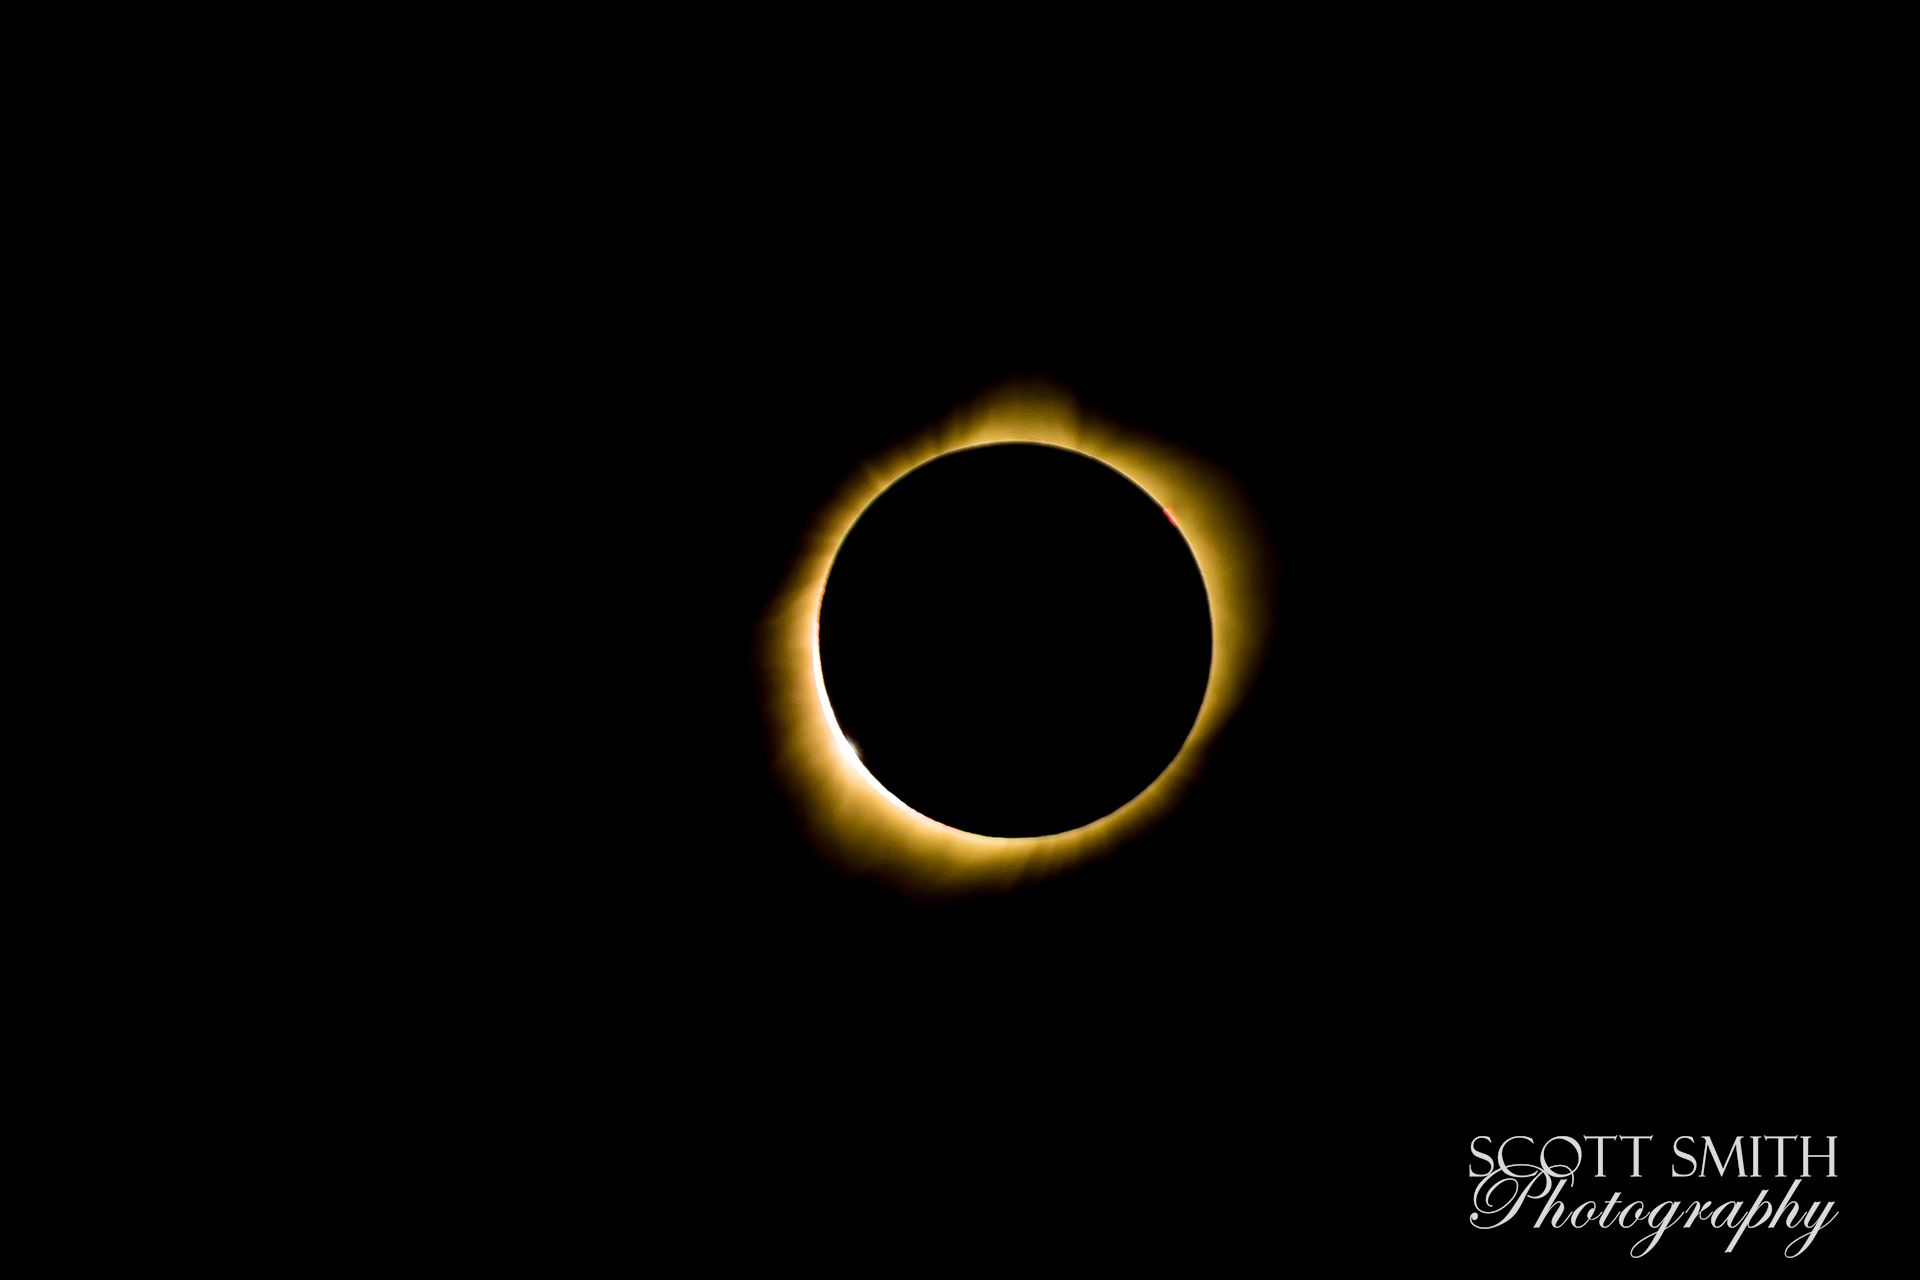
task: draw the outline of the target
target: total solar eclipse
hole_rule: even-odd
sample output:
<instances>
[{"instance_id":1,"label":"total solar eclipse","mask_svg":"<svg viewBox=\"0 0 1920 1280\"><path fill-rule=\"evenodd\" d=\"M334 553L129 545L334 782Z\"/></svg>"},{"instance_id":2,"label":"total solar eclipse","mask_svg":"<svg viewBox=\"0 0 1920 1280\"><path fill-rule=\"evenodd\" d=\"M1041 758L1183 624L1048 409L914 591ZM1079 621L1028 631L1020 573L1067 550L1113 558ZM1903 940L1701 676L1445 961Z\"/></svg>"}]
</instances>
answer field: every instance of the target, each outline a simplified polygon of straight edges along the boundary
<instances>
[{"instance_id":1,"label":"total solar eclipse","mask_svg":"<svg viewBox=\"0 0 1920 1280\"><path fill-rule=\"evenodd\" d=\"M1047 444L996 442L941 454L898 477L862 511L837 548L819 600L817 652L820 679L837 727L875 782L900 803L943 825L984 836L1041 836L1083 828L1120 808L1151 785L1182 751L1207 694L1214 639L1207 584L1175 514L1116 468L1086 454Z\"/></svg>"}]
</instances>

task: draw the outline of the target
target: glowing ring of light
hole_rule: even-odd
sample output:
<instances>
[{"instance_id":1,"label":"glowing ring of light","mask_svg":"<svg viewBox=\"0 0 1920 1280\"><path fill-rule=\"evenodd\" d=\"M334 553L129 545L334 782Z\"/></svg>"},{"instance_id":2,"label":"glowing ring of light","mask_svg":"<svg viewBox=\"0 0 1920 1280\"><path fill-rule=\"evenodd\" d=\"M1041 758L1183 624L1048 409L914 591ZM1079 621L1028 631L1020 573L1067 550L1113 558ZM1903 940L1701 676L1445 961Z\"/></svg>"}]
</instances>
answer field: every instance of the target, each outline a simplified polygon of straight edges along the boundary
<instances>
[{"instance_id":1,"label":"glowing ring of light","mask_svg":"<svg viewBox=\"0 0 1920 1280\"><path fill-rule=\"evenodd\" d=\"M812 838L821 851L851 871L882 876L909 892L939 894L1005 887L1083 862L1163 817L1197 770L1206 750L1246 692L1258 667L1267 632L1269 581L1265 544L1251 507L1232 480L1217 468L1172 446L1085 415L1066 394L1048 387L1019 386L1000 390L957 412L931 431L869 463L823 510L763 624L762 661L775 770L790 792ZM818 643L819 612L828 576L844 536L875 497L915 467L954 450L995 443L1040 443L1069 448L1105 462L1138 484L1166 509L1188 541L1203 576L1212 615L1212 654L1208 683L1198 716L1178 754L1150 785L1120 808L1075 830L1037 837L990 837L946 826L910 808L875 780L837 725L825 688Z\"/></svg>"}]
</instances>

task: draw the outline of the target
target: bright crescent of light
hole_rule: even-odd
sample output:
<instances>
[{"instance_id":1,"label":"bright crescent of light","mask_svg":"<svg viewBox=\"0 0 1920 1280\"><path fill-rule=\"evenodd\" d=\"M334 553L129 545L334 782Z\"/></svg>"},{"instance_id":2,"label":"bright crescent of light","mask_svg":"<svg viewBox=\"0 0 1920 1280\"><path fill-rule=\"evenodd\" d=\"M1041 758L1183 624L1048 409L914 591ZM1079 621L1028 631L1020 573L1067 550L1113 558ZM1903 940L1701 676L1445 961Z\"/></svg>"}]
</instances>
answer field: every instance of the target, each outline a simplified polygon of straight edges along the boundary
<instances>
[{"instance_id":1,"label":"bright crescent of light","mask_svg":"<svg viewBox=\"0 0 1920 1280\"><path fill-rule=\"evenodd\" d=\"M909 442L872 461L844 486L815 521L792 571L764 620L761 653L774 766L819 850L849 871L884 878L910 894L944 895L1002 888L1064 869L1106 851L1164 815L1196 772L1207 749L1249 687L1265 648L1270 582L1266 546L1252 508L1230 476L1176 447L1089 416L1059 389L1021 384L991 393ZM1165 507L1193 550L1207 589L1212 619L1212 655L1208 684L1196 722L1175 758L1151 785L1118 810L1072 831L1037 837L994 837L957 830L918 813L880 786L839 729L826 693L818 646L819 613L826 582L840 544L866 506L897 479L931 459L964 447L1015 442L1051 444L1084 453L1121 471Z\"/></svg>"}]
</instances>

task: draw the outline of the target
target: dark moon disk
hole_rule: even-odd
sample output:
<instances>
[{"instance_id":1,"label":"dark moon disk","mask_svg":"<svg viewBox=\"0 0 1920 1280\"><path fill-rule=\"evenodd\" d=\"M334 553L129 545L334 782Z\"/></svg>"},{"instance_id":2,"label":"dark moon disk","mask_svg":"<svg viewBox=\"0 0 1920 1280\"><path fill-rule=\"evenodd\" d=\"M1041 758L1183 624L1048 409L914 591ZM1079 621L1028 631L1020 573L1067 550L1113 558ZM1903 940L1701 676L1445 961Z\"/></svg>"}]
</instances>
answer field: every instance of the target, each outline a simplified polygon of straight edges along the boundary
<instances>
[{"instance_id":1,"label":"dark moon disk","mask_svg":"<svg viewBox=\"0 0 1920 1280\"><path fill-rule=\"evenodd\" d=\"M1196 719L1210 675L1211 623L1205 584L1191 549L1167 512L1133 481L1104 463L1069 449L1004 443L946 453L905 475L871 502L844 539L829 573L821 609L819 654L833 715L877 781L912 809L949 826L989 836L1050 835L1083 826L1116 810L1147 787L1177 755Z\"/></svg>"}]
</instances>

